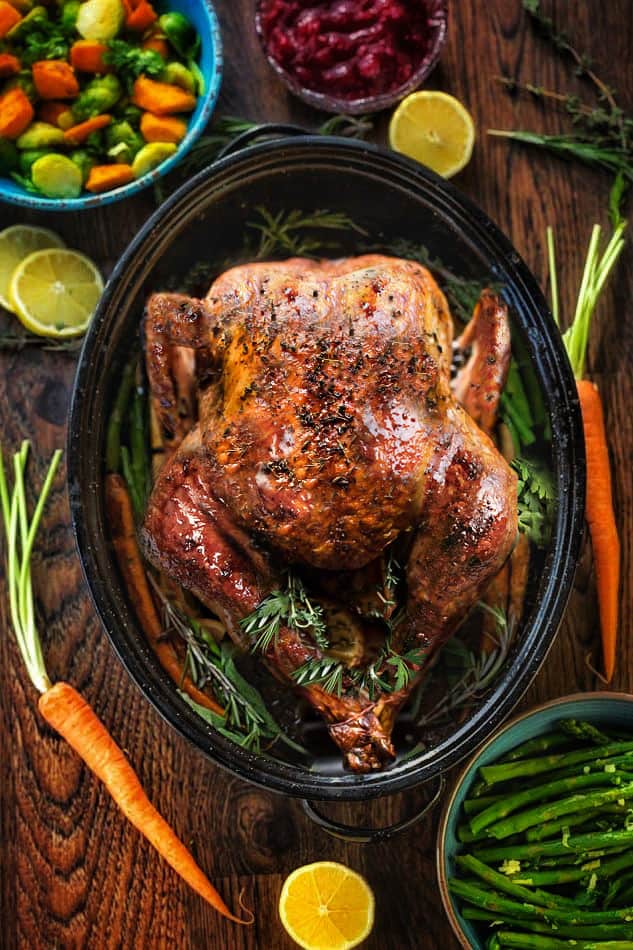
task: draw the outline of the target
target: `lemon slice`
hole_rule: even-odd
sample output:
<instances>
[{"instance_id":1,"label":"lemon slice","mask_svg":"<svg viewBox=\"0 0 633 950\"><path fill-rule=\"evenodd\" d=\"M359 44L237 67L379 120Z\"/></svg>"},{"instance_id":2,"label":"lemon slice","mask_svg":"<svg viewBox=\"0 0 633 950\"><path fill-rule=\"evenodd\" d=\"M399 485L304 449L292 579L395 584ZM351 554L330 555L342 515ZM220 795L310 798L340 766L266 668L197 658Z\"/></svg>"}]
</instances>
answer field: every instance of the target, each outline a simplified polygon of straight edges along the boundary
<instances>
[{"instance_id":1,"label":"lemon slice","mask_svg":"<svg viewBox=\"0 0 633 950\"><path fill-rule=\"evenodd\" d=\"M82 254L71 250L54 248L36 251L24 259L16 268L10 282L9 295L12 306L19 319L28 330L39 335L60 338L76 336L84 332L93 314L103 289L103 280L94 263Z\"/></svg>"},{"instance_id":2,"label":"lemon slice","mask_svg":"<svg viewBox=\"0 0 633 950\"><path fill-rule=\"evenodd\" d=\"M341 864L333 862L317 862L299 868L289 875L283 886L279 902L279 913L283 926L296 943L305 950L349 950L364 940L370 933L374 922L374 895L363 877Z\"/></svg>"},{"instance_id":3,"label":"lemon slice","mask_svg":"<svg viewBox=\"0 0 633 950\"><path fill-rule=\"evenodd\" d=\"M13 307L9 299L9 287L11 278L16 267L25 257L37 250L54 247L61 248L65 246L61 238L53 232L44 228L18 224L7 228L0 232L0 305L13 312Z\"/></svg>"},{"instance_id":4,"label":"lemon slice","mask_svg":"<svg viewBox=\"0 0 633 950\"><path fill-rule=\"evenodd\" d=\"M457 99L443 92L435 91L420 91L407 96L400 104L392 116L389 127L389 143L392 148L416 160L446 178L450 178L464 168L470 159L475 139L475 128L471 115Z\"/></svg>"}]
</instances>

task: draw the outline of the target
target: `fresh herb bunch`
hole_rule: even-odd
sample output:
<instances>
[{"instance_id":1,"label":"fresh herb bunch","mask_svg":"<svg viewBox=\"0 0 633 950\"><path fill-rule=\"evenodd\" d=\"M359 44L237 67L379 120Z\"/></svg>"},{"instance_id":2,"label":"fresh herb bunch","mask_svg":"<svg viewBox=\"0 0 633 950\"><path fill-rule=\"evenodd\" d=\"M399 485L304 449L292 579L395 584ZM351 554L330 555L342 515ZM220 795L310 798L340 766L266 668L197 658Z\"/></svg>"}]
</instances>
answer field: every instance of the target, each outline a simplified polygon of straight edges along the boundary
<instances>
[{"instance_id":1,"label":"fresh herb bunch","mask_svg":"<svg viewBox=\"0 0 633 950\"><path fill-rule=\"evenodd\" d=\"M108 48L104 56L104 61L112 66L117 76L124 84L129 94L136 79L142 74L154 78L159 77L165 67L165 62L162 56L154 50L142 48L119 39L113 39L108 42Z\"/></svg>"},{"instance_id":2,"label":"fresh herb bunch","mask_svg":"<svg viewBox=\"0 0 633 950\"><path fill-rule=\"evenodd\" d=\"M551 44L557 52L572 61L577 75L587 80L594 90L596 102L590 106L577 96L550 90L533 83L522 83L511 77L499 77L509 92L524 91L538 99L554 102L564 108L570 119L573 131L558 135L543 135L529 131L489 130L489 134L504 137L543 148L564 158L578 160L584 163L605 169L615 176L611 195L614 223L619 219L626 191L633 180L633 117L627 115L617 102L615 91L598 76L589 57L575 48L567 34L555 28L553 20L542 12L539 0L523 0L523 5L538 32Z\"/></svg>"},{"instance_id":3,"label":"fresh herb bunch","mask_svg":"<svg viewBox=\"0 0 633 950\"><path fill-rule=\"evenodd\" d=\"M20 57L23 66L31 67L36 61L47 60L67 59L74 31L73 27L65 27L63 22L54 22L43 16L34 20L32 29L24 35L22 51Z\"/></svg>"},{"instance_id":4,"label":"fresh herb bunch","mask_svg":"<svg viewBox=\"0 0 633 950\"><path fill-rule=\"evenodd\" d=\"M264 598L251 614L241 620L240 624L245 634L251 638L253 649L266 652L276 640L281 626L287 626L295 630L308 633L320 649L326 649L329 645L323 608L318 604L312 604L302 580L290 569L286 572L284 585Z\"/></svg>"},{"instance_id":5,"label":"fresh herb bunch","mask_svg":"<svg viewBox=\"0 0 633 950\"><path fill-rule=\"evenodd\" d=\"M526 534L531 541L539 547L545 547L550 539L556 504L556 493L551 470L541 461L524 458L515 458L511 463L518 476L518 500L519 530Z\"/></svg>"},{"instance_id":6,"label":"fresh herb bunch","mask_svg":"<svg viewBox=\"0 0 633 950\"><path fill-rule=\"evenodd\" d=\"M366 232L345 213L319 209L310 214L296 209L274 213L263 206L254 208L261 220L249 221L247 227L259 233L259 243L255 251L255 259L259 260L268 259L271 255L282 253L294 256L311 256L316 252L340 247L340 242L332 243L318 235L314 236L303 232L316 230L337 231L353 231L364 236Z\"/></svg>"},{"instance_id":7,"label":"fresh herb bunch","mask_svg":"<svg viewBox=\"0 0 633 950\"><path fill-rule=\"evenodd\" d=\"M305 749L293 741L283 732L269 712L259 691L241 675L235 663L233 647L223 641L219 643L195 620L186 616L175 606L167 600L155 583L154 588L158 592L164 608L166 632L177 634L185 644L187 649L183 673L183 679L187 672L196 686L201 690L210 685L215 697L225 708L225 714L221 715L197 703L181 690L181 695L195 711L212 725L223 735L244 748L260 752L263 744L281 740L296 751L305 754Z\"/></svg>"}]
</instances>

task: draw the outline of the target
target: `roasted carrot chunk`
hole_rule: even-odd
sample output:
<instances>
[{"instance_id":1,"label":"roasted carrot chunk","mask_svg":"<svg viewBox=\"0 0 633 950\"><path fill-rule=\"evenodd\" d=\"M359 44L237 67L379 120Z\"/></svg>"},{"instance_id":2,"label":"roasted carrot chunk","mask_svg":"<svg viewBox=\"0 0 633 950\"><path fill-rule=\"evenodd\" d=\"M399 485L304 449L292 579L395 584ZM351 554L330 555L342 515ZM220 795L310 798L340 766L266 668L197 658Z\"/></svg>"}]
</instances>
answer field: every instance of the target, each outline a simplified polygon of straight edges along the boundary
<instances>
[{"instance_id":1,"label":"roasted carrot chunk","mask_svg":"<svg viewBox=\"0 0 633 950\"><path fill-rule=\"evenodd\" d=\"M37 91L42 99L67 99L76 97L79 92L79 86L73 69L67 62L60 60L50 60L35 62L32 69L33 78Z\"/></svg>"},{"instance_id":2,"label":"roasted carrot chunk","mask_svg":"<svg viewBox=\"0 0 633 950\"><path fill-rule=\"evenodd\" d=\"M88 73L101 74L108 72L110 68L103 58L108 48L105 44L89 40L78 40L72 46L70 52L70 63L75 70Z\"/></svg>"},{"instance_id":3,"label":"roasted carrot chunk","mask_svg":"<svg viewBox=\"0 0 633 950\"><path fill-rule=\"evenodd\" d=\"M196 97L179 87L154 80L142 75L134 83L132 100L134 104L147 111L159 116L183 112L191 112L196 106Z\"/></svg>"},{"instance_id":4,"label":"roasted carrot chunk","mask_svg":"<svg viewBox=\"0 0 633 950\"><path fill-rule=\"evenodd\" d=\"M104 114L89 119L76 125L72 126L64 132L64 141L70 145L80 145L94 132L106 127L111 123L112 119L110 115Z\"/></svg>"},{"instance_id":5,"label":"roasted carrot chunk","mask_svg":"<svg viewBox=\"0 0 633 950\"><path fill-rule=\"evenodd\" d=\"M187 130L187 125L185 121L179 118L171 116L160 116L146 111L142 116L140 122L140 130L146 142L156 142L173 143L177 144L185 137Z\"/></svg>"},{"instance_id":6,"label":"roasted carrot chunk","mask_svg":"<svg viewBox=\"0 0 633 950\"><path fill-rule=\"evenodd\" d=\"M41 103L38 108L38 117L43 121L53 125L60 126L59 120L61 115L68 112L70 108L68 103L59 101L48 100Z\"/></svg>"},{"instance_id":7,"label":"roasted carrot chunk","mask_svg":"<svg viewBox=\"0 0 633 950\"><path fill-rule=\"evenodd\" d=\"M125 185L134 180L134 174L130 165L126 164L111 164L109 165L95 166L91 169L87 180L85 186L87 190L96 193L110 190Z\"/></svg>"},{"instance_id":8,"label":"roasted carrot chunk","mask_svg":"<svg viewBox=\"0 0 633 950\"><path fill-rule=\"evenodd\" d=\"M158 18L157 14L151 4L146 0L142 0L135 8L132 13L126 17L126 24L127 28L133 31L141 33L148 29Z\"/></svg>"},{"instance_id":9,"label":"roasted carrot chunk","mask_svg":"<svg viewBox=\"0 0 633 950\"><path fill-rule=\"evenodd\" d=\"M16 139L22 134L34 117L34 111L30 101L22 89L18 87L10 90L0 97L0 136L10 139Z\"/></svg>"},{"instance_id":10,"label":"roasted carrot chunk","mask_svg":"<svg viewBox=\"0 0 633 950\"><path fill-rule=\"evenodd\" d=\"M21 66L20 60L15 55L8 53L0 53L0 78L7 78L15 75L19 73Z\"/></svg>"},{"instance_id":11,"label":"roasted carrot chunk","mask_svg":"<svg viewBox=\"0 0 633 950\"><path fill-rule=\"evenodd\" d=\"M10 29L18 23L22 18L21 14L9 3L4 0L0 0L0 39L7 35Z\"/></svg>"}]
</instances>

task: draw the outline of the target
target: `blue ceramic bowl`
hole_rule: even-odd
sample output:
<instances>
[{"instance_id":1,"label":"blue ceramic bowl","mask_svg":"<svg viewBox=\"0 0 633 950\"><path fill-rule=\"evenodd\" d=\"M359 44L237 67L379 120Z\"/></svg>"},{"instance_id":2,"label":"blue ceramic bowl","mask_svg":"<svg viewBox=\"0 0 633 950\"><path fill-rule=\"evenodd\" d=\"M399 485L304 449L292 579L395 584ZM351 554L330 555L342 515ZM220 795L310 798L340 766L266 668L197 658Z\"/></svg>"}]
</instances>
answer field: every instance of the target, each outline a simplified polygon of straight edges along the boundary
<instances>
[{"instance_id":1,"label":"blue ceramic bowl","mask_svg":"<svg viewBox=\"0 0 633 950\"><path fill-rule=\"evenodd\" d=\"M208 0L160 0L154 5L159 13L175 10L185 15L196 29L201 39L201 48L198 63L205 80L205 91L198 99L196 108L190 117L187 133L176 153L151 172L126 185L98 195L83 193L74 199L54 199L28 192L10 178L0 176L0 199L32 209L47 211L75 211L88 209L118 201L133 195L152 184L172 169L186 154L205 128L211 117L217 100L221 83L223 62L220 29L212 3Z\"/></svg>"},{"instance_id":2,"label":"blue ceramic bowl","mask_svg":"<svg viewBox=\"0 0 633 950\"><path fill-rule=\"evenodd\" d=\"M598 726L632 730L633 726L633 695L621 693L595 692L567 696L552 701L516 717L495 733L478 751L461 773L444 807L438 833L437 868L440 891L444 907L456 936L465 950L484 950L484 943L473 922L464 919L447 887L447 880L455 874L454 857L463 847L457 838L456 831L461 819L462 806L481 766L492 763L520 744L555 729L559 720L572 718L590 722Z\"/></svg>"}]
</instances>

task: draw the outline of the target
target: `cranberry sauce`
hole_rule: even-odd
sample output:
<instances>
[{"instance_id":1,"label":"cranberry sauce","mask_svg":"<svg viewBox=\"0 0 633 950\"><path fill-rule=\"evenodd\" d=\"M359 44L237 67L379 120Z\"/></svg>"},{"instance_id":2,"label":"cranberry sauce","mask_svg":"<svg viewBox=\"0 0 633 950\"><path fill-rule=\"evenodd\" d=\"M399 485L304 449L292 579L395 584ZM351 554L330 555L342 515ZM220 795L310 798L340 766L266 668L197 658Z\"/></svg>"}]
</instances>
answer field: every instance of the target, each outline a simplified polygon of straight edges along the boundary
<instances>
[{"instance_id":1,"label":"cranberry sauce","mask_svg":"<svg viewBox=\"0 0 633 950\"><path fill-rule=\"evenodd\" d=\"M300 0L260 0L260 19L265 45L270 56L305 88L337 98L352 100L377 96L394 91L409 80L428 50L429 32L425 0Z\"/></svg>"}]
</instances>

